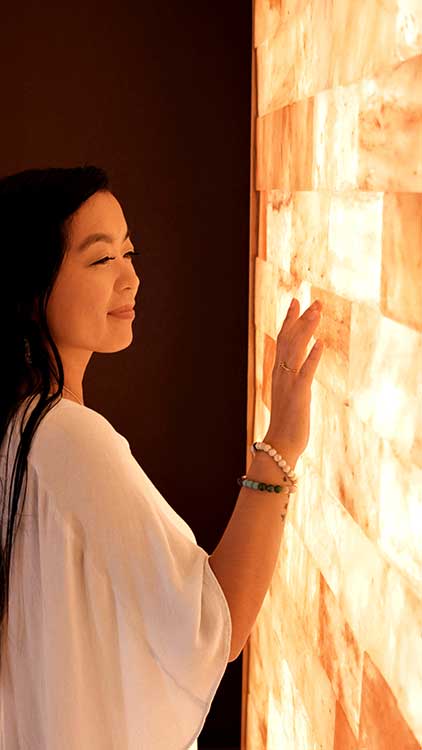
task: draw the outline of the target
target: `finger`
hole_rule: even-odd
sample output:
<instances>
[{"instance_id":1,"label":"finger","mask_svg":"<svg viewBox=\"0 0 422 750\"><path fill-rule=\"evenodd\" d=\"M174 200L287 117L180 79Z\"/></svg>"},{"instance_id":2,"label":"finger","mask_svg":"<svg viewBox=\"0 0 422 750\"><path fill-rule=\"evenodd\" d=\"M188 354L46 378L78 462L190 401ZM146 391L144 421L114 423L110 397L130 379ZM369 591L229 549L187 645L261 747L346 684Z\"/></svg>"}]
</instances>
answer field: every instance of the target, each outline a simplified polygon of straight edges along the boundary
<instances>
[{"instance_id":1,"label":"finger","mask_svg":"<svg viewBox=\"0 0 422 750\"><path fill-rule=\"evenodd\" d=\"M316 309L316 315L315 318L312 314L315 310L312 310L312 305L306 309L300 318L297 317L300 307L298 301L294 300L292 307L287 314L285 322L278 335L277 344L278 357L283 356L284 360L288 355L290 367L299 368L303 362L304 357L310 340L320 322L320 309Z\"/></svg>"},{"instance_id":2,"label":"finger","mask_svg":"<svg viewBox=\"0 0 422 750\"><path fill-rule=\"evenodd\" d=\"M321 316L320 310L313 310L308 308L296 322L295 326L290 336L290 341L295 349L299 345L303 348L302 355L305 352L311 338L319 324L320 324Z\"/></svg>"},{"instance_id":3,"label":"finger","mask_svg":"<svg viewBox=\"0 0 422 750\"><path fill-rule=\"evenodd\" d=\"M284 334L291 329L298 320L303 321L308 321L310 309L313 303L309 306L299 318L300 309L300 305L299 301L295 298L293 298L289 307L284 321L281 330L280 328L279 336L283 331L283 335ZM319 304L321 309L320 302Z\"/></svg>"},{"instance_id":4,"label":"finger","mask_svg":"<svg viewBox=\"0 0 422 750\"><path fill-rule=\"evenodd\" d=\"M317 368L324 350L323 342L319 339L317 339L308 356L299 371L298 376L304 379L307 384L311 385Z\"/></svg>"},{"instance_id":5,"label":"finger","mask_svg":"<svg viewBox=\"0 0 422 750\"><path fill-rule=\"evenodd\" d=\"M297 320L300 310L300 304L296 298L293 298L289 307L287 311L285 319L280 330L279 335L283 332L284 333L288 331Z\"/></svg>"}]
</instances>

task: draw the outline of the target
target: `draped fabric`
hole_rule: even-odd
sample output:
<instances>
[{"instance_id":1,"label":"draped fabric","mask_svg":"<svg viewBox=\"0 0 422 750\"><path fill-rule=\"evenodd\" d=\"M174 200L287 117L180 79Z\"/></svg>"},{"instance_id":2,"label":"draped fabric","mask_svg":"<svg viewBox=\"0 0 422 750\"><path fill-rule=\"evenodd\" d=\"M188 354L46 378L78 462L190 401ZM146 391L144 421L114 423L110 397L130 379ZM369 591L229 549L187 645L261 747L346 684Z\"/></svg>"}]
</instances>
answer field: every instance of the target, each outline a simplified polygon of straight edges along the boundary
<instances>
[{"instance_id":1,"label":"draped fabric","mask_svg":"<svg viewBox=\"0 0 422 750\"><path fill-rule=\"evenodd\" d=\"M201 548L188 524L172 509L132 455L128 441L98 412L64 398L49 411L38 427L29 452L26 500L12 556L8 629L2 644L2 667L0 675L0 750L194 750L229 659L232 629L229 606L209 563L209 554ZM1 445L1 474L3 482L8 435ZM16 426L10 448L9 476L17 444Z\"/></svg>"}]
</instances>

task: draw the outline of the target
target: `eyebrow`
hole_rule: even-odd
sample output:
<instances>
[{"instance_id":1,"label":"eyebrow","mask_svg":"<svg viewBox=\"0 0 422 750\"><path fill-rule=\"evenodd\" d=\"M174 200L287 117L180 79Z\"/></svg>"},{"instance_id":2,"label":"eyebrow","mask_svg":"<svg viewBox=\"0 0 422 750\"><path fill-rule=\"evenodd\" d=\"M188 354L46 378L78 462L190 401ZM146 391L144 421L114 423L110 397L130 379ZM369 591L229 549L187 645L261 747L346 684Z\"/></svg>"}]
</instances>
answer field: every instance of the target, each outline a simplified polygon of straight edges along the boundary
<instances>
[{"instance_id":1,"label":"eyebrow","mask_svg":"<svg viewBox=\"0 0 422 750\"><path fill-rule=\"evenodd\" d=\"M114 238L111 235L102 233L95 233L87 236L83 241L77 248L77 252L81 252L88 248L92 244L99 242L106 242L111 244L114 242ZM128 227L126 235L122 241L122 244L129 238L130 234L130 230Z\"/></svg>"}]
</instances>

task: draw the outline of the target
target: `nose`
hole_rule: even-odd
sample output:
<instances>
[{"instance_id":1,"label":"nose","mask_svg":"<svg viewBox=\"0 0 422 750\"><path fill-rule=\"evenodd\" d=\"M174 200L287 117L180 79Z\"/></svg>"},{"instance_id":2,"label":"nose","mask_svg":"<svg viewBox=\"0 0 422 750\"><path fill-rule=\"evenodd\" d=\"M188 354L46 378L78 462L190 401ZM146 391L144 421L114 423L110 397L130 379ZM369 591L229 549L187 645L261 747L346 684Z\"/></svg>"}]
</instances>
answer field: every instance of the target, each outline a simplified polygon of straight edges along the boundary
<instances>
[{"instance_id":1,"label":"nose","mask_svg":"<svg viewBox=\"0 0 422 750\"><path fill-rule=\"evenodd\" d=\"M126 266L122 266L122 270L123 269L116 280L123 284L126 288L130 288L133 292L133 297L135 297L139 288L140 284L140 279L136 271L136 270L132 264L127 264Z\"/></svg>"}]
</instances>

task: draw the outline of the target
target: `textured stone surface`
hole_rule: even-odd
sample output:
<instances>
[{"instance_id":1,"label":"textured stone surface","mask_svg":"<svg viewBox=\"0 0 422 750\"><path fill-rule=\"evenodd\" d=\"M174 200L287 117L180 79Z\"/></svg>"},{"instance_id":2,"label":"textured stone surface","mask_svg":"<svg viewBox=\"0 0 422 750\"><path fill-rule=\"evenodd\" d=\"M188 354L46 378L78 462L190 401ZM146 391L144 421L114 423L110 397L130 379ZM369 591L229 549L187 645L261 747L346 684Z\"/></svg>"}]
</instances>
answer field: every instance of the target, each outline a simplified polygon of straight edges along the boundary
<instances>
[{"instance_id":1,"label":"textured stone surface","mask_svg":"<svg viewBox=\"0 0 422 750\"><path fill-rule=\"evenodd\" d=\"M254 332L251 340L255 369L255 389L248 441L261 440L268 428L271 405L271 376L276 350L276 338L293 295L304 310L314 298L324 305L317 336L324 341L324 352L312 387L311 432L307 448L297 464L298 490L290 504L276 570L247 646L247 689L243 701L244 749L258 750L419 750L422 746L422 0L254 0L254 53L252 153L252 227L256 223L256 240L252 240Z\"/></svg>"}]
</instances>

